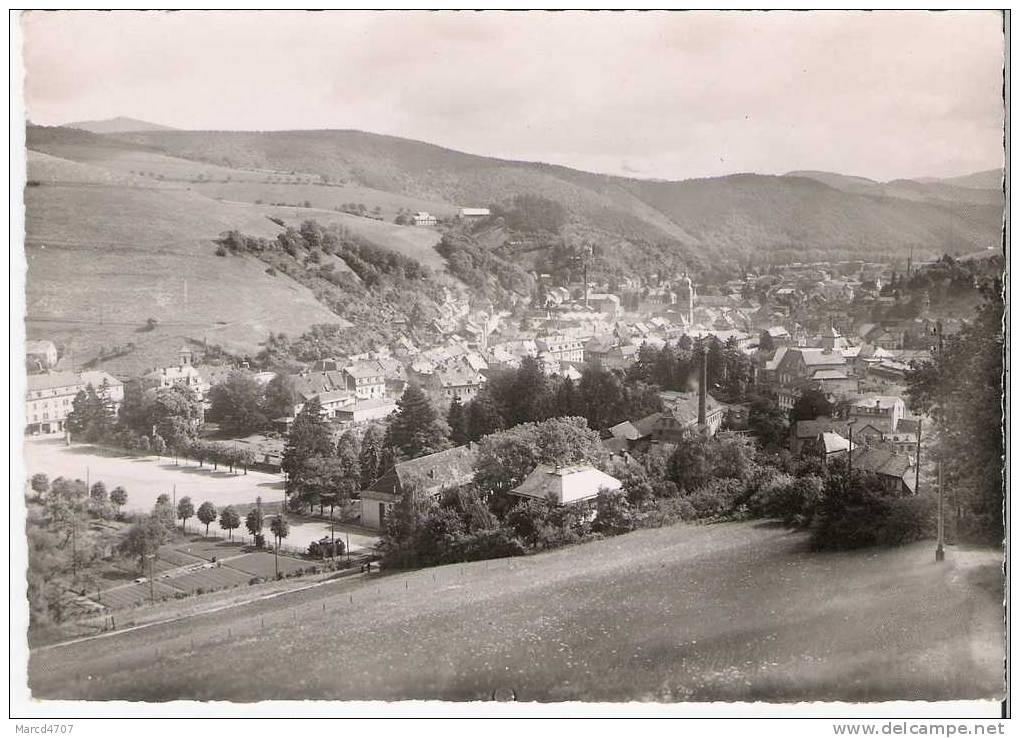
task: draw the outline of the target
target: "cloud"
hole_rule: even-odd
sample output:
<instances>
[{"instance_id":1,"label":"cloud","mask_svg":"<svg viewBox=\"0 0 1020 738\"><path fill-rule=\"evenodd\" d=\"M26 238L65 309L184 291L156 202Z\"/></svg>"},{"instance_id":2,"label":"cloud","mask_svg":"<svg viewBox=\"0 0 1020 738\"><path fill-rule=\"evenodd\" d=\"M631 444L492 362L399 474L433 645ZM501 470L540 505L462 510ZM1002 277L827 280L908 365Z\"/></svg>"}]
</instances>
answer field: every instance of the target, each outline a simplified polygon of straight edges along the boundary
<instances>
[{"instance_id":1,"label":"cloud","mask_svg":"<svg viewBox=\"0 0 1020 738\"><path fill-rule=\"evenodd\" d=\"M946 175L995 166L1002 161L1002 20L998 12L719 12L635 13L463 12L25 13L26 104L32 120L48 124L123 114L185 128L242 130L347 127L410 137L480 154L539 160L618 173L637 168L647 176L677 178L745 171L779 173L794 169L830 169L884 179L925 174Z\"/></svg>"}]
</instances>

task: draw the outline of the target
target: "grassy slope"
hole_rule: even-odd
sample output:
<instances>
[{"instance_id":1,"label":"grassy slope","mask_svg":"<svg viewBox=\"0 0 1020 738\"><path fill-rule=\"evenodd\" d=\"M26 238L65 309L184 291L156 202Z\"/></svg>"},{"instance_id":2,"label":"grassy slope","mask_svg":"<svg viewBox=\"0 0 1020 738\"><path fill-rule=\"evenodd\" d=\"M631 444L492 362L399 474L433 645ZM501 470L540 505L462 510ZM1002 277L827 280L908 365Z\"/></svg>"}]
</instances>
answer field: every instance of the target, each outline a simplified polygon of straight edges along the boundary
<instances>
[{"instance_id":1,"label":"grassy slope","mask_svg":"<svg viewBox=\"0 0 1020 738\"><path fill-rule=\"evenodd\" d=\"M285 276L266 276L265 266L252 258L216 257L213 239L232 228L272 238L281 229L266 217L273 209L244 204L219 203L192 192L163 185L141 186L135 181L120 182L117 174L102 184L107 172L95 166L34 156L29 160L29 179L40 178L45 184L25 189L28 336L52 339L67 346L73 365L90 359L98 348L135 342L140 347L129 355L104 365L112 371L135 371L171 357L184 338L207 341L238 351L253 351L270 331L298 334L314 323L344 322L315 300L308 290ZM150 315L162 323L154 332L138 331ZM117 290L108 288L116 280Z\"/></svg>"},{"instance_id":2,"label":"grassy slope","mask_svg":"<svg viewBox=\"0 0 1020 738\"><path fill-rule=\"evenodd\" d=\"M359 586L343 583L162 626L31 654L29 684L37 698L124 699L489 699L494 691L515 689L519 700L867 700L995 697L1001 690L1002 629L1001 581L995 552L950 550L945 566L935 567L930 543L888 550L821 555L804 551L804 537L766 524L744 523L649 530L522 559L465 564L390 576Z\"/></svg>"},{"instance_id":3,"label":"grassy slope","mask_svg":"<svg viewBox=\"0 0 1020 738\"><path fill-rule=\"evenodd\" d=\"M591 174L557 166L506 161L470 155L418 142L354 131L262 132L168 132L125 134L116 139L133 146L145 146L185 158L235 166L296 170L321 174L393 193L472 205L482 205L525 191L560 200L578 217L611 235L654 241L671 240L713 252L750 253L769 248L809 248L827 251L854 245L878 254L907 250L911 245L937 253L974 251L998 240L1001 201L938 184L926 195L922 184L890 183L875 193L843 192L815 179L746 175L680 182L652 182Z\"/></svg>"}]
</instances>

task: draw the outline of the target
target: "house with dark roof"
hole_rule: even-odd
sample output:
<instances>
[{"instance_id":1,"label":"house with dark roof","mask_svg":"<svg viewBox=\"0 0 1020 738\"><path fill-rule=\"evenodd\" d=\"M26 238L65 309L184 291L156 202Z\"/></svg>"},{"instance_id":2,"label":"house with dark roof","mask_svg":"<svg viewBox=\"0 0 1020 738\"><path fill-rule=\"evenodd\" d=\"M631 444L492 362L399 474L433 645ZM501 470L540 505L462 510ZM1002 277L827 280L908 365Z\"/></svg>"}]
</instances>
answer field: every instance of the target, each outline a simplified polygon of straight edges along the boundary
<instances>
[{"instance_id":1,"label":"house with dark roof","mask_svg":"<svg viewBox=\"0 0 1020 738\"><path fill-rule=\"evenodd\" d=\"M472 443L414 459L397 463L361 494L361 525L382 530L394 507L408 492L433 497L446 490L462 486L473 481L475 474L474 466L477 458L477 445Z\"/></svg>"},{"instance_id":2,"label":"house with dark roof","mask_svg":"<svg viewBox=\"0 0 1020 738\"><path fill-rule=\"evenodd\" d=\"M872 448L859 453L854 453L852 460L852 467L857 470L869 472L876 474L881 478L887 491L895 494L910 495L915 493L915 472L912 456L881 448Z\"/></svg>"},{"instance_id":3,"label":"house with dark roof","mask_svg":"<svg viewBox=\"0 0 1020 738\"><path fill-rule=\"evenodd\" d=\"M800 420L792 424L790 430L790 451L795 455L800 455L813 449L808 448L823 433L833 432L845 437L849 436L849 428L846 421L834 419L829 417L820 417L813 420Z\"/></svg>"},{"instance_id":4,"label":"house with dark roof","mask_svg":"<svg viewBox=\"0 0 1020 738\"><path fill-rule=\"evenodd\" d=\"M706 392L690 392L664 391L659 393L665 410L656 422L652 434L654 440L665 442L677 442L691 433L703 430L710 436L714 436L722 422L726 407ZM700 417L702 400L704 404L704 418Z\"/></svg>"}]
</instances>

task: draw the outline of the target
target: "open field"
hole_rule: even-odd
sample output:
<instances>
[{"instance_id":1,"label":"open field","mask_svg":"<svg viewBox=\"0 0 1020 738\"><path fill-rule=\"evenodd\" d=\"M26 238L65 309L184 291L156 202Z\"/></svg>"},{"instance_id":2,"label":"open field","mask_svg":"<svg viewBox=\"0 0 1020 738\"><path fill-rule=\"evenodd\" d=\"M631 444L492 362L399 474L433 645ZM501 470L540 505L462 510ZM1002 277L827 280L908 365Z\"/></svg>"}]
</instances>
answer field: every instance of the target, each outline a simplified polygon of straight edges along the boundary
<instances>
[{"instance_id":1,"label":"open field","mask_svg":"<svg viewBox=\"0 0 1020 738\"><path fill-rule=\"evenodd\" d=\"M184 339L217 344L237 354L255 353L270 332L299 335L315 323L351 324L319 302L309 289L283 274L266 275L266 265L253 257L217 257L215 240L228 229L272 239L283 230L271 217L296 227L306 219L343 226L371 243L415 259L441 272L446 263L435 250L440 235L433 229L408 227L337 212L331 208L344 202L380 203L384 211L420 203L384 192L372 200L370 189L262 182L264 178L292 176L225 168L110 146L71 144L46 147L47 153L28 151L28 179L40 184L26 188L27 330L30 338L50 338L62 347L69 369L89 361L103 349L120 354L103 361L102 368L118 374L137 374L169 360ZM302 203L307 199L322 208L287 207L255 204L255 200ZM199 184L172 177L219 177L217 184ZM149 317L159 320L156 330L144 330ZM107 289L115 280L118 290Z\"/></svg>"},{"instance_id":2,"label":"open field","mask_svg":"<svg viewBox=\"0 0 1020 738\"><path fill-rule=\"evenodd\" d=\"M388 223L392 223L399 210L426 211L438 216L453 216L458 212L458 208L446 202L409 197L357 185L255 180L234 177L228 182L221 179L188 185L210 198L232 201L297 204L309 201L312 207L331 210L347 203L362 204L371 212L376 206L380 208L380 214Z\"/></svg>"},{"instance_id":3,"label":"open field","mask_svg":"<svg viewBox=\"0 0 1020 738\"><path fill-rule=\"evenodd\" d=\"M29 338L49 338L63 345L73 364L80 364L96 355L100 348L137 344L134 351L103 366L113 372L133 373L151 369L158 357L146 349L178 346L186 338L222 345L233 351L254 352L270 331L298 335L314 323L348 324L317 301L310 290L284 275L269 276L265 265L253 258L215 256L215 239L231 228L272 238L282 229L268 219L266 210L253 205L220 203L189 191L128 186L72 184L31 187L26 189L27 327ZM149 316L161 322L154 332L142 330Z\"/></svg>"},{"instance_id":4,"label":"open field","mask_svg":"<svg viewBox=\"0 0 1020 738\"><path fill-rule=\"evenodd\" d=\"M841 554L815 554L804 549L804 536L773 525L751 522L648 530L526 558L455 565L373 579L364 584L337 582L232 609L30 654L29 681L34 698L123 699L415 699L484 700L513 690L519 700L783 701L990 698L1000 695L1003 651L1000 553L950 548L945 565L934 564L930 543ZM266 665L288 678L265 679Z\"/></svg>"},{"instance_id":5,"label":"open field","mask_svg":"<svg viewBox=\"0 0 1020 738\"><path fill-rule=\"evenodd\" d=\"M282 479L278 476L250 470L247 475L240 472L232 474L223 467L214 472L208 464L202 469L193 461L180 460L178 467L165 457L159 460L154 456L130 456L89 445L66 446L62 439L42 438L26 440L24 456L28 475L41 472L53 479L59 476L85 479L87 467L92 482L103 481L109 489L122 485L129 495L125 511L149 511L160 493L170 494L175 487L177 499L189 495L197 508L204 500L212 501L218 508L230 504L250 504L260 495L265 502L281 501L284 496ZM196 531L197 520L191 520L188 527Z\"/></svg>"}]
</instances>

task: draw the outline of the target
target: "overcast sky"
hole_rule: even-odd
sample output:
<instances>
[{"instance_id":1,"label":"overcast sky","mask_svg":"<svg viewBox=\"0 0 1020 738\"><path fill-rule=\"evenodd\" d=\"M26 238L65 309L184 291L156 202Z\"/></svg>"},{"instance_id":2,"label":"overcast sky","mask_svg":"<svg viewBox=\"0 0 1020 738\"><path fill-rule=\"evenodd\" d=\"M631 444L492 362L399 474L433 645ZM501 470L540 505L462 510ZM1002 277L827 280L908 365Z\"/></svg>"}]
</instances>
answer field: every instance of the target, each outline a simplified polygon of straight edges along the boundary
<instances>
[{"instance_id":1,"label":"overcast sky","mask_svg":"<svg viewBox=\"0 0 1020 738\"><path fill-rule=\"evenodd\" d=\"M556 163L599 172L676 179L740 172L781 173L797 169L821 169L882 179L963 174L1002 165L1002 18L996 12L917 12L714 13L299 13L33 12L23 16L26 109L32 122L48 125L118 116L134 117L180 128L245 130L349 128L413 138L477 154Z\"/></svg>"}]
</instances>

